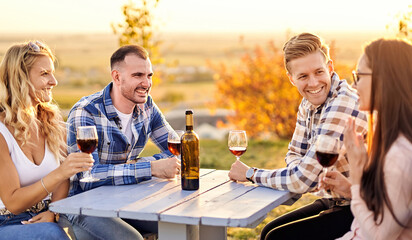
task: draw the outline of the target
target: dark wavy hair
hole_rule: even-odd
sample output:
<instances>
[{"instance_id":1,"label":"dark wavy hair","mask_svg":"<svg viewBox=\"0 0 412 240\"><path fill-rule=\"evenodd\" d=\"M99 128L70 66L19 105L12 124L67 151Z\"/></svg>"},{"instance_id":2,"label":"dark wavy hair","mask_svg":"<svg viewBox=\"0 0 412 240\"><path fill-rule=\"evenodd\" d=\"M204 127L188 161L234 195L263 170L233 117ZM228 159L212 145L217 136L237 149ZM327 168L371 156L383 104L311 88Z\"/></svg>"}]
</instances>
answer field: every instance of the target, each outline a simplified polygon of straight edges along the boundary
<instances>
[{"instance_id":1,"label":"dark wavy hair","mask_svg":"<svg viewBox=\"0 0 412 240\"><path fill-rule=\"evenodd\" d=\"M367 63L372 70L370 109L370 116L376 110L375 120L372 116L370 126L376 125L373 132L369 128L372 141L370 144L369 155L370 157L369 164L365 167L361 181L360 193L368 208L374 215L374 219L377 224L381 224L384 216L384 206L387 206L391 214L399 225L405 227L394 214L393 207L388 196L387 190L384 179L384 171L385 157L390 148L401 133L412 143L412 51L412 44L406 40L396 39L379 39L372 42L365 47L365 55L367 59Z\"/></svg>"}]
</instances>

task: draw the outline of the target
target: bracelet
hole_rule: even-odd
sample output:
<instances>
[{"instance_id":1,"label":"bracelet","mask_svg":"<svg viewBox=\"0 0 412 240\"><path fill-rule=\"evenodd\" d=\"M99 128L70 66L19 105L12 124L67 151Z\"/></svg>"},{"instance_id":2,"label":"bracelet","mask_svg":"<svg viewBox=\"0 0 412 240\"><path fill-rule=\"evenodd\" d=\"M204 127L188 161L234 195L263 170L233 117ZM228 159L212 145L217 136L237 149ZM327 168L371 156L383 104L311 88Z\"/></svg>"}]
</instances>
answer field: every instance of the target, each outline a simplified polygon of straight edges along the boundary
<instances>
[{"instance_id":1,"label":"bracelet","mask_svg":"<svg viewBox=\"0 0 412 240\"><path fill-rule=\"evenodd\" d=\"M44 181L43 183L43 178L41 178L41 183L43 187L50 197L51 194L47 189L45 186Z\"/></svg>"}]
</instances>

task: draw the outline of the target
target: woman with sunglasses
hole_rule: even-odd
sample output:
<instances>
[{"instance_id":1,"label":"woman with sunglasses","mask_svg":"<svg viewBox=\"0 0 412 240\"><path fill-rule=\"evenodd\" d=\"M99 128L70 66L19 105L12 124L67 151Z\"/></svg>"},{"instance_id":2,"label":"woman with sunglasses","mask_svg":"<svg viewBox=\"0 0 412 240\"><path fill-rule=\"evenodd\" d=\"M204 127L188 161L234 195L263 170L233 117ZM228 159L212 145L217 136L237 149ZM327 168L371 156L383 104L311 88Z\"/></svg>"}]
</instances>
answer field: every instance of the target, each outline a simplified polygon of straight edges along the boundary
<instances>
[{"instance_id":1,"label":"woman with sunglasses","mask_svg":"<svg viewBox=\"0 0 412 240\"><path fill-rule=\"evenodd\" d=\"M352 197L351 208L354 218L350 231L339 239L412 239L412 95L412 44L406 40L390 39L379 39L366 46L365 51L358 61L357 71L353 73L355 86L359 95L360 110L368 111L370 115L369 121L368 148L366 149L363 137L354 131L354 119L349 119L344 134L344 141L347 151L350 168L350 179L346 178L337 172L330 173L322 181L326 189L342 190L342 186L350 186L346 194Z\"/></svg>"},{"instance_id":2,"label":"woman with sunglasses","mask_svg":"<svg viewBox=\"0 0 412 240\"><path fill-rule=\"evenodd\" d=\"M56 224L58 215L48 211L48 203L67 197L70 179L72 175L90 168L94 164L91 155L83 153L74 153L66 156L66 128L57 106L53 104L51 90L57 83L54 74L54 56L47 46L37 41L14 45L7 50L0 66L0 239L69 239L62 227Z\"/></svg>"}]
</instances>

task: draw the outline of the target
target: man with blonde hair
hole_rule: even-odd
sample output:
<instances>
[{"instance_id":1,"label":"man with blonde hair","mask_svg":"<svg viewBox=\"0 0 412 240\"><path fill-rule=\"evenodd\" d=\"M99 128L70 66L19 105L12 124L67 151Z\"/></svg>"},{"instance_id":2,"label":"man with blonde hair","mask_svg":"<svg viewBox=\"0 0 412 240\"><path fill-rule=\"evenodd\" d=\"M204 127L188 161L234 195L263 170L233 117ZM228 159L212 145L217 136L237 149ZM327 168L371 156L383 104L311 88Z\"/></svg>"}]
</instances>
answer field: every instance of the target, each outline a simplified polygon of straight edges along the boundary
<instances>
[{"instance_id":1,"label":"man with blonde hair","mask_svg":"<svg viewBox=\"0 0 412 240\"><path fill-rule=\"evenodd\" d=\"M261 239L313 239L333 239L349 231L353 216L350 210L349 197L332 198L331 194L324 194L318 191L318 179L322 171L322 167L316 158L315 142L319 135L329 135L343 141L343 131L346 121L350 117L355 117L358 131L365 132L367 128L366 116L358 110L358 96L345 80L340 80L338 76L334 71L333 63L329 55L329 48L319 36L309 33L303 33L293 37L283 47L285 65L290 82L295 86L303 98L298 110L295 131L289 144L288 151L285 159L287 166L281 169L267 170L250 167L238 160L232 165L229 176L233 181L250 181L259 185L301 194L309 192L315 192L322 197L313 203L278 218L266 225L261 234ZM347 176L349 169L348 162L342 154L335 164L337 170ZM339 193L340 189L334 189L334 193ZM343 189L351 186L342 185Z\"/></svg>"}]
</instances>

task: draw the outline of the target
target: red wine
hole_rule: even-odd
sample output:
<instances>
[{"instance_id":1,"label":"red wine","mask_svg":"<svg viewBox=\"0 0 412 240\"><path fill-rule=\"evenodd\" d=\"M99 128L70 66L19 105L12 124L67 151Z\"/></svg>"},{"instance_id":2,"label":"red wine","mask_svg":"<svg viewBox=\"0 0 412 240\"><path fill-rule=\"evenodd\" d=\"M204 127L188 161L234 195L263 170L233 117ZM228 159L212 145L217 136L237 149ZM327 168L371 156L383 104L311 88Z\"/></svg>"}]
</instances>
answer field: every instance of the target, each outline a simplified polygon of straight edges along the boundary
<instances>
[{"instance_id":1,"label":"red wine","mask_svg":"<svg viewBox=\"0 0 412 240\"><path fill-rule=\"evenodd\" d=\"M232 153L233 154L238 157L239 157L245 153L246 151L246 147L230 147L229 149Z\"/></svg>"},{"instance_id":2,"label":"red wine","mask_svg":"<svg viewBox=\"0 0 412 240\"><path fill-rule=\"evenodd\" d=\"M171 153L176 156L179 155L180 155L181 147L181 143L179 142L168 142L168 148Z\"/></svg>"},{"instance_id":3,"label":"red wine","mask_svg":"<svg viewBox=\"0 0 412 240\"><path fill-rule=\"evenodd\" d=\"M317 159L320 164L324 167L329 167L333 165L336 161L338 159L338 155L340 154L334 153L328 153L318 152L317 150L316 155Z\"/></svg>"},{"instance_id":4,"label":"red wine","mask_svg":"<svg viewBox=\"0 0 412 240\"><path fill-rule=\"evenodd\" d=\"M98 142L98 140L96 139L77 139L77 143L78 147L82 152L90 154L96 149Z\"/></svg>"}]
</instances>

